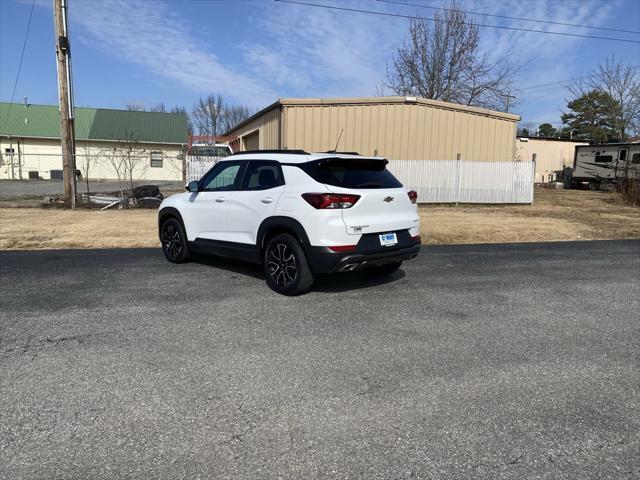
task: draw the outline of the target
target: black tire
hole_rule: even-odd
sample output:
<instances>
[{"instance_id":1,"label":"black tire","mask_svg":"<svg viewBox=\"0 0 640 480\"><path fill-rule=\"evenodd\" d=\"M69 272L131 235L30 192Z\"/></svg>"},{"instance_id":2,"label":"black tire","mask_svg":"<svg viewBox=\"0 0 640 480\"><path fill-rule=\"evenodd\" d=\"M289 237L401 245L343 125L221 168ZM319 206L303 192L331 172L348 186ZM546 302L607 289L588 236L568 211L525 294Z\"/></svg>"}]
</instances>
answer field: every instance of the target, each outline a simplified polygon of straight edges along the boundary
<instances>
[{"instance_id":1,"label":"black tire","mask_svg":"<svg viewBox=\"0 0 640 480\"><path fill-rule=\"evenodd\" d=\"M174 263L183 263L188 261L191 257L186 235L182 224L178 219L171 217L163 222L161 228L161 240L163 252L168 261Z\"/></svg>"},{"instance_id":2,"label":"black tire","mask_svg":"<svg viewBox=\"0 0 640 480\"><path fill-rule=\"evenodd\" d=\"M307 292L312 286L314 278L303 250L298 241L290 234L283 233L275 236L269 240L264 250L263 257L263 263L267 286L276 292L288 296L298 295Z\"/></svg>"},{"instance_id":3,"label":"black tire","mask_svg":"<svg viewBox=\"0 0 640 480\"><path fill-rule=\"evenodd\" d=\"M609 180L605 179L606 180L602 180L599 185L599 189L603 191L610 191L613 189L612 186L611 182Z\"/></svg>"},{"instance_id":4,"label":"black tire","mask_svg":"<svg viewBox=\"0 0 640 480\"><path fill-rule=\"evenodd\" d=\"M378 276L386 276L391 274L397 271L402 265L402 261L396 262L367 268L365 272Z\"/></svg>"},{"instance_id":5,"label":"black tire","mask_svg":"<svg viewBox=\"0 0 640 480\"><path fill-rule=\"evenodd\" d=\"M599 190L600 182L599 182L595 180L590 180L589 183L589 190L594 191L595 191Z\"/></svg>"}]
</instances>

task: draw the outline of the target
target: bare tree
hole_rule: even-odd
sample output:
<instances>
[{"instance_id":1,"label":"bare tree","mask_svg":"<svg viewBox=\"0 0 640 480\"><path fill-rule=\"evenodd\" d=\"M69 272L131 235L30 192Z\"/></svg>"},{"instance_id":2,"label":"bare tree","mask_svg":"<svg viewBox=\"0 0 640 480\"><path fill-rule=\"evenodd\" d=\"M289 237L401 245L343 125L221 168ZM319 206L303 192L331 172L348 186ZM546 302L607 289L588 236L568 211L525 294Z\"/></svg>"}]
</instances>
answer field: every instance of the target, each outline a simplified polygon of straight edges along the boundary
<instances>
[{"instance_id":1,"label":"bare tree","mask_svg":"<svg viewBox=\"0 0 640 480\"><path fill-rule=\"evenodd\" d=\"M582 97L592 91L601 91L609 95L616 102L611 102L607 114L614 119L614 127L617 137L624 140L631 136L640 134L640 73L637 67L630 64L626 64L613 55L600 64L594 72L588 75L574 78L567 88L572 96L576 98Z\"/></svg>"},{"instance_id":2,"label":"bare tree","mask_svg":"<svg viewBox=\"0 0 640 480\"><path fill-rule=\"evenodd\" d=\"M127 183L132 193L135 186L134 179L136 175L143 176L148 166L148 159L145 154L146 150L141 145L137 138L132 134L126 134L126 140L120 142L114 147L105 152L109 162L116 174L120 189L121 197L124 201L124 196L125 184Z\"/></svg>"},{"instance_id":3,"label":"bare tree","mask_svg":"<svg viewBox=\"0 0 640 480\"><path fill-rule=\"evenodd\" d=\"M76 162L77 166L79 166L85 181L86 185L87 203L89 203L90 189L90 177L92 169L94 163L94 159L92 155L91 143L89 142L82 145L82 150L84 153L79 160L76 154Z\"/></svg>"},{"instance_id":4,"label":"bare tree","mask_svg":"<svg viewBox=\"0 0 640 480\"><path fill-rule=\"evenodd\" d=\"M115 173L118 181L121 198L124 202L124 182L126 179L126 175L124 167L124 162L122 158L118 153L118 147L113 147L104 152L108 160Z\"/></svg>"},{"instance_id":5,"label":"bare tree","mask_svg":"<svg viewBox=\"0 0 640 480\"><path fill-rule=\"evenodd\" d=\"M159 102L147 109L143 103L131 103L127 104L127 110L132 111L146 111L160 113L177 113L186 112L186 109L183 107L174 107L169 110L166 106L164 102Z\"/></svg>"},{"instance_id":6,"label":"bare tree","mask_svg":"<svg viewBox=\"0 0 640 480\"><path fill-rule=\"evenodd\" d=\"M166 113L167 111L165 104L162 102L160 102L153 106L148 110L151 112L153 112Z\"/></svg>"},{"instance_id":7,"label":"bare tree","mask_svg":"<svg viewBox=\"0 0 640 480\"><path fill-rule=\"evenodd\" d=\"M224 127L222 132L226 132L251 116L253 112L248 106L242 105L225 105L223 112L223 117L222 122Z\"/></svg>"},{"instance_id":8,"label":"bare tree","mask_svg":"<svg viewBox=\"0 0 640 480\"><path fill-rule=\"evenodd\" d=\"M221 134L223 130L222 121L224 105L223 96L219 95L210 95L204 99L200 98L198 102L194 106L192 112L192 119L199 134L215 136Z\"/></svg>"},{"instance_id":9,"label":"bare tree","mask_svg":"<svg viewBox=\"0 0 640 480\"><path fill-rule=\"evenodd\" d=\"M186 118L187 122L187 127L189 136L190 135L192 135L194 131L192 119L190 115L187 111L185 107L179 106L175 106L171 109L170 113L175 113L184 114Z\"/></svg>"},{"instance_id":10,"label":"bare tree","mask_svg":"<svg viewBox=\"0 0 640 480\"><path fill-rule=\"evenodd\" d=\"M194 106L192 111L191 120L196 131L201 135L217 136L222 134L252 115L253 110L247 106L243 105L232 105L224 101L224 98L219 95L210 95L205 98L201 98Z\"/></svg>"},{"instance_id":11,"label":"bare tree","mask_svg":"<svg viewBox=\"0 0 640 480\"><path fill-rule=\"evenodd\" d=\"M142 148L140 142L132 135L128 135L127 140L120 143L117 148L117 153L122 161L122 166L125 178L129 181L129 185L132 193L135 186L134 183L134 175L138 174L142 177L148 166L148 162L146 156L142 155L146 152L146 149Z\"/></svg>"},{"instance_id":12,"label":"bare tree","mask_svg":"<svg viewBox=\"0 0 640 480\"><path fill-rule=\"evenodd\" d=\"M505 109L509 101L514 76L518 68L504 58L493 63L486 54L481 54L478 24L452 2L449 7L434 14L432 24L426 19L412 19L409 28L409 40L399 48L393 59L393 68L387 71L387 86L398 95L412 95L432 99L496 109Z\"/></svg>"},{"instance_id":13,"label":"bare tree","mask_svg":"<svg viewBox=\"0 0 640 480\"><path fill-rule=\"evenodd\" d=\"M132 111L146 111L146 109L143 103L130 103L126 105L127 110Z\"/></svg>"}]
</instances>

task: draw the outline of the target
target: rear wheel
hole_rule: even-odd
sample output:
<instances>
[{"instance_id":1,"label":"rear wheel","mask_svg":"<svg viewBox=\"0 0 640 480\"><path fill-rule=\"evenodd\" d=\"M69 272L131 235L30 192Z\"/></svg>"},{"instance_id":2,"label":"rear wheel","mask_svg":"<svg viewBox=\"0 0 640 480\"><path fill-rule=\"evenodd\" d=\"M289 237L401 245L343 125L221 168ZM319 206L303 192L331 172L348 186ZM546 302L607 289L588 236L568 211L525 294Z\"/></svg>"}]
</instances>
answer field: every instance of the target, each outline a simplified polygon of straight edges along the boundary
<instances>
[{"instance_id":1,"label":"rear wheel","mask_svg":"<svg viewBox=\"0 0 640 480\"><path fill-rule=\"evenodd\" d=\"M612 185L610 181L606 179L604 180L602 180L599 185L599 189L603 191L608 191L612 190Z\"/></svg>"},{"instance_id":2,"label":"rear wheel","mask_svg":"<svg viewBox=\"0 0 640 480\"><path fill-rule=\"evenodd\" d=\"M402 264L401 260L400 262L395 262L377 266L369 267L366 271L371 274L379 276L386 276L391 274L395 272L399 269Z\"/></svg>"},{"instance_id":3,"label":"rear wheel","mask_svg":"<svg viewBox=\"0 0 640 480\"><path fill-rule=\"evenodd\" d=\"M290 234L282 233L270 239L264 251L263 262L266 278L266 282L270 288L278 293L291 296L304 293L310 289L314 280L313 276L305 255L298 241Z\"/></svg>"},{"instance_id":4,"label":"rear wheel","mask_svg":"<svg viewBox=\"0 0 640 480\"><path fill-rule=\"evenodd\" d=\"M191 256L184 229L180 221L174 218L169 218L162 224L161 235L162 248L167 260L173 263L183 263L188 261Z\"/></svg>"},{"instance_id":5,"label":"rear wheel","mask_svg":"<svg viewBox=\"0 0 640 480\"><path fill-rule=\"evenodd\" d=\"M599 188L599 184L601 183L595 180L590 180L589 183L589 189L592 191L597 191Z\"/></svg>"}]
</instances>

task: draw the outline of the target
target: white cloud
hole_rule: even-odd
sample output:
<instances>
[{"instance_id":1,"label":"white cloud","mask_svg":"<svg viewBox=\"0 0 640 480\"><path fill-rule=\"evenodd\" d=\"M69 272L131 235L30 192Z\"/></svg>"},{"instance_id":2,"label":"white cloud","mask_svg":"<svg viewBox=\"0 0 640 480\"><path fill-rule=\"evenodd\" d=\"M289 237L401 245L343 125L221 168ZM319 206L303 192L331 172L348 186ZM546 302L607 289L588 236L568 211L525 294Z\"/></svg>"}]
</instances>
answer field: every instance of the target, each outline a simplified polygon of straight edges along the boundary
<instances>
[{"instance_id":1,"label":"white cloud","mask_svg":"<svg viewBox=\"0 0 640 480\"><path fill-rule=\"evenodd\" d=\"M117 57L144 67L159 77L188 88L198 94L221 93L236 101L258 107L269 104L277 97L316 97L371 96L385 78L387 64L392 61L393 54L406 37L409 21L405 19L339 11L266 1L245 2L239 5L252 14L246 18L251 24L251 37L221 39L214 45L208 44L208 31L195 31L180 14L180 3L115 0L73 2L71 17L78 34L90 43ZM523 65L516 87L555 82L569 78L578 70L588 71L591 66L584 66L586 40L580 38L481 28L482 50L495 59L503 57ZM466 10L571 23L601 25L608 20L620 5L592 0L559 1L555 0L523 1L478 0L459 3ZM543 90L524 91L521 99L528 115L561 110L566 92L560 87ZM315 0L328 5L419 15L431 18L431 10L359 0L346 3L333 0ZM475 18L481 23L564 32L578 32L591 35L618 36L614 33L480 16ZM233 56L233 64L225 64L213 52L233 48L241 54Z\"/></svg>"},{"instance_id":2,"label":"white cloud","mask_svg":"<svg viewBox=\"0 0 640 480\"><path fill-rule=\"evenodd\" d=\"M260 43L244 43L248 68L267 81L277 84L280 92L302 96L370 96L385 78L387 63L391 63L394 52L406 37L408 20L396 18L279 3L258 5L261 10L259 25L268 39ZM523 86L564 80L572 75L572 65L580 61L580 45L586 40L577 37L557 36L481 27L481 49L493 59L505 58L522 65L518 85ZM540 0L536 2L484 0L464 2L459 5L465 10L570 23L600 25L610 17L616 5L584 0L561 2L554 0ZM593 30L481 16L471 16L480 23L550 31L610 36ZM391 12L432 17L432 10L359 0L348 3L322 0L325 5ZM547 102L558 102L564 98L564 91L560 86L543 99Z\"/></svg>"},{"instance_id":3,"label":"white cloud","mask_svg":"<svg viewBox=\"0 0 640 480\"><path fill-rule=\"evenodd\" d=\"M408 20L308 7L283 3L261 4L262 13L259 25L269 40L258 47L256 43L244 44L248 52L255 52L257 47L263 60L248 65L260 76L281 85L281 91L287 96L369 96L375 93L376 87L385 76L386 62L390 60L394 50L402 39L407 29ZM358 1L347 4L352 8L385 9L376 4ZM292 80L283 83L284 78Z\"/></svg>"},{"instance_id":4,"label":"white cloud","mask_svg":"<svg viewBox=\"0 0 640 480\"><path fill-rule=\"evenodd\" d=\"M161 77L179 84L199 93L222 93L240 102L258 106L271 100L276 94L259 79L251 76L234 66L225 65L205 45L194 38L184 20L167 4L160 2L113 0L102 0L98 2L78 2L73 4L72 21L81 27L81 35L90 41L92 45L128 61L145 67Z\"/></svg>"},{"instance_id":5,"label":"white cloud","mask_svg":"<svg viewBox=\"0 0 640 480\"><path fill-rule=\"evenodd\" d=\"M593 59L593 42L589 44L586 38L485 28L481 29L482 47L494 60L503 57L522 66L515 86L519 104L515 111L523 116L523 121L535 120L557 122L566 103L567 92L561 83L531 90L526 87L565 81L593 69L592 60L599 61L603 58ZM620 6L613 2L585 0L559 2L554 0L541 0L534 2L511 1L507 2L486 1L462 4L463 9L516 17L539 19L555 22L599 26L604 26ZM616 37L625 36L618 33L559 25L483 17L477 17L480 23L539 30L595 36ZM610 42L611 47L625 44Z\"/></svg>"}]
</instances>

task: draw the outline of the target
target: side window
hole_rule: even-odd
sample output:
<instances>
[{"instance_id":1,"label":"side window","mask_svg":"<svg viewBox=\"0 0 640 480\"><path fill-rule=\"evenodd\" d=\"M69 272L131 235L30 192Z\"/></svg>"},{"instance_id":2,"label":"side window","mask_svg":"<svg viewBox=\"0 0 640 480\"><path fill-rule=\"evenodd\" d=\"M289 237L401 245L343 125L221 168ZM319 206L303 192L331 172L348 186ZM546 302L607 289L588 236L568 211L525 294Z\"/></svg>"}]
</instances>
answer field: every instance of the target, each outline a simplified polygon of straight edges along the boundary
<instances>
[{"instance_id":1,"label":"side window","mask_svg":"<svg viewBox=\"0 0 640 480\"><path fill-rule=\"evenodd\" d=\"M255 160L249 161L242 183L241 190L265 190L284 185L284 180L281 168L278 162L272 161L266 161Z\"/></svg>"},{"instance_id":2,"label":"side window","mask_svg":"<svg viewBox=\"0 0 640 480\"><path fill-rule=\"evenodd\" d=\"M595 160L596 163L611 163L613 160L613 156L611 155L596 155Z\"/></svg>"},{"instance_id":3,"label":"side window","mask_svg":"<svg viewBox=\"0 0 640 480\"><path fill-rule=\"evenodd\" d=\"M201 189L204 191L227 191L236 190L242 165L242 162L220 162L201 180Z\"/></svg>"},{"instance_id":4,"label":"side window","mask_svg":"<svg viewBox=\"0 0 640 480\"><path fill-rule=\"evenodd\" d=\"M632 164L640 164L640 153L634 153L632 157Z\"/></svg>"},{"instance_id":5,"label":"side window","mask_svg":"<svg viewBox=\"0 0 640 480\"><path fill-rule=\"evenodd\" d=\"M621 150L620 149L619 157L619 161L625 161L627 157L627 150L625 149Z\"/></svg>"}]
</instances>

